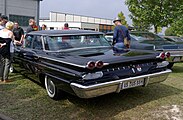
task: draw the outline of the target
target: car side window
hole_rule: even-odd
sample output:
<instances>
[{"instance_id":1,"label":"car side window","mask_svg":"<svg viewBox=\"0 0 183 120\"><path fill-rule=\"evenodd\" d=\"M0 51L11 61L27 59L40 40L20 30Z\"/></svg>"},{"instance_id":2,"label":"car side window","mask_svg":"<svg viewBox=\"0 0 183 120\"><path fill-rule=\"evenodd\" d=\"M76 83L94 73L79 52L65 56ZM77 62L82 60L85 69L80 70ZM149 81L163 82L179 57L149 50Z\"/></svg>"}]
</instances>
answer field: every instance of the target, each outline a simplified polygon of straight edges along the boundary
<instances>
[{"instance_id":1,"label":"car side window","mask_svg":"<svg viewBox=\"0 0 183 120\"><path fill-rule=\"evenodd\" d=\"M33 47L33 49L39 50L43 50L43 48L41 36L34 36Z\"/></svg>"},{"instance_id":2,"label":"car side window","mask_svg":"<svg viewBox=\"0 0 183 120\"><path fill-rule=\"evenodd\" d=\"M24 47L27 48L31 48L32 46L32 44L34 36L32 35L27 35L25 38Z\"/></svg>"},{"instance_id":3,"label":"car side window","mask_svg":"<svg viewBox=\"0 0 183 120\"><path fill-rule=\"evenodd\" d=\"M49 50L49 45L48 44L47 37L45 36L43 36L43 40L45 48L45 50Z\"/></svg>"}]
</instances>

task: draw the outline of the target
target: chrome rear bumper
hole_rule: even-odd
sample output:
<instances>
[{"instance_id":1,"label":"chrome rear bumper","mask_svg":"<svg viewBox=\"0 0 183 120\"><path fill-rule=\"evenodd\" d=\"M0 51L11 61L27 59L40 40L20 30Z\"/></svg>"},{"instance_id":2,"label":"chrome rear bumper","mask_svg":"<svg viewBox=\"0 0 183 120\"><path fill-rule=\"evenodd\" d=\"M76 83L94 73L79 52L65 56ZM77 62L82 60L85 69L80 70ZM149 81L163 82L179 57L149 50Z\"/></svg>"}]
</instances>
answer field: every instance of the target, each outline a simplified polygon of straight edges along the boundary
<instances>
[{"instance_id":1,"label":"chrome rear bumper","mask_svg":"<svg viewBox=\"0 0 183 120\"><path fill-rule=\"evenodd\" d=\"M141 79L144 79L144 85L142 86L147 86L149 84L161 82L167 79L168 76L172 71L168 69L165 71L159 72L151 74L143 75L140 76L127 78L113 81L102 83L97 84L88 86L84 86L76 83L70 83L71 87L77 96L81 98L90 98L100 96L106 94L115 92L119 93L122 89L123 91L122 87L123 83L129 81L133 81Z\"/></svg>"}]
</instances>

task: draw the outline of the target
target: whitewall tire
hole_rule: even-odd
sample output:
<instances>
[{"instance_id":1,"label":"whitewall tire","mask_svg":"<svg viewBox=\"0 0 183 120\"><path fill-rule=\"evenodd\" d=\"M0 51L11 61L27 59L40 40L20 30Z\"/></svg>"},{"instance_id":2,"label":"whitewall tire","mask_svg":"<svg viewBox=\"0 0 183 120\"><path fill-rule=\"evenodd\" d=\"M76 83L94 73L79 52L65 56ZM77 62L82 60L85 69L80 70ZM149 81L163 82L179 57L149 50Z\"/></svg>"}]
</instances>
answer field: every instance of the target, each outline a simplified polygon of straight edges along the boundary
<instances>
[{"instance_id":1,"label":"whitewall tire","mask_svg":"<svg viewBox=\"0 0 183 120\"><path fill-rule=\"evenodd\" d=\"M14 68L12 64L11 65L9 69L9 72L12 73L14 72Z\"/></svg>"},{"instance_id":2,"label":"whitewall tire","mask_svg":"<svg viewBox=\"0 0 183 120\"><path fill-rule=\"evenodd\" d=\"M52 77L48 77L46 74L45 77L45 85L48 96L53 99L58 99L59 97L59 92L54 83L52 79L50 78Z\"/></svg>"}]
</instances>

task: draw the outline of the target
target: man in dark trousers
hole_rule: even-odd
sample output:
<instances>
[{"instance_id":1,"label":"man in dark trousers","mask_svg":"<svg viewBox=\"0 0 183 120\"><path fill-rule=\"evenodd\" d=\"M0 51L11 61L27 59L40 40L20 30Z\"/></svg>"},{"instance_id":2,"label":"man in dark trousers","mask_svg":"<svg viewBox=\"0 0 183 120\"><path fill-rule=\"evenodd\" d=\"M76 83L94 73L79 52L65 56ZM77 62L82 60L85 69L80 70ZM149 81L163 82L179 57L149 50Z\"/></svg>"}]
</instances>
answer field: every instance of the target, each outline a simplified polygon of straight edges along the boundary
<instances>
[{"instance_id":1,"label":"man in dark trousers","mask_svg":"<svg viewBox=\"0 0 183 120\"><path fill-rule=\"evenodd\" d=\"M15 41L16 45L21 46L23 42L24 38L24 30L20 27L18 22L14 22L14 26L13 33L15 37L14 43Z\"/></svg>"},{"instance_id":2,"label":"man in dark trousers","mask_svg":"<svg viewBox=\"0 0 183 120\"><path fill-rule=\"evenodd\" d=\"M114 23L116 27L114 28L113 41L113 45L116 50L122 50L130 47L130 45L126 45L125 47L124 43L124 39L127 38L128 41L130 41L130 37L129 32L127 28L121 24L121 19L120 18L116 18L113 22Z\"/></svg>"}]
</instances>

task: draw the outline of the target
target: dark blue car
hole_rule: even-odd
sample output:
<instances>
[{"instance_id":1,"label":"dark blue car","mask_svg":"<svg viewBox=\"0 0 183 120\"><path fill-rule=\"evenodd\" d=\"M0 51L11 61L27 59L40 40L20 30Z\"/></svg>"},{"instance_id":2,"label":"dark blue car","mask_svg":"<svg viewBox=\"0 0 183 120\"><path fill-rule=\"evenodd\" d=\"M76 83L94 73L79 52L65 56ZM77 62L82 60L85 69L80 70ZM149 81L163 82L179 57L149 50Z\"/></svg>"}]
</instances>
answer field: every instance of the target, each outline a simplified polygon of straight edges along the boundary
<instances>
[{"instance_id":1,"label":"dark blue car","mask_svg":"<svg viewBox=\"0 0 183 120\"><path fill-rule=\"evenodd\" d=\"M161 52L139 50L119 51L114 51L111 45L107 41L103 34L103 33L93 31L77 30L59 30L57 31L41 31L31 32L26 35L25 43L23 47L16 48L14 58L15 64L14 62L15 69L30 77L34 80L36 80L44 85L49 96L54 99L61 97L61 91L63 91L76 95L81 98L90 98L114 92L118 93L122 90L140 86L146 86L149 84L161 82L165 80L171 72L171 70L167 69L168 62L164 59L170 56L165 56L165 53Z\"/></svg>"},{"instance_id":2,"label":"dark blue car","mask_svg":"<svg viewBox=\"0 0 183 120\"><path fill-rule=\"evenodd\" d=\"M170 62L168 66L170 68L172 68L173 64L177 62L183 62L183 43L180 43L176 44L176 42L172 42L168 41L157 35L150 32L130 31L131 40L131 44L130 48L132 49L147 50L161 51L166 52L164 53L170 52L171 56L168 60ZM113 38L113 32L111 32L106 34L106 38L107 38L109 42L111 42Z\"/></svg>"}]
</instances>

